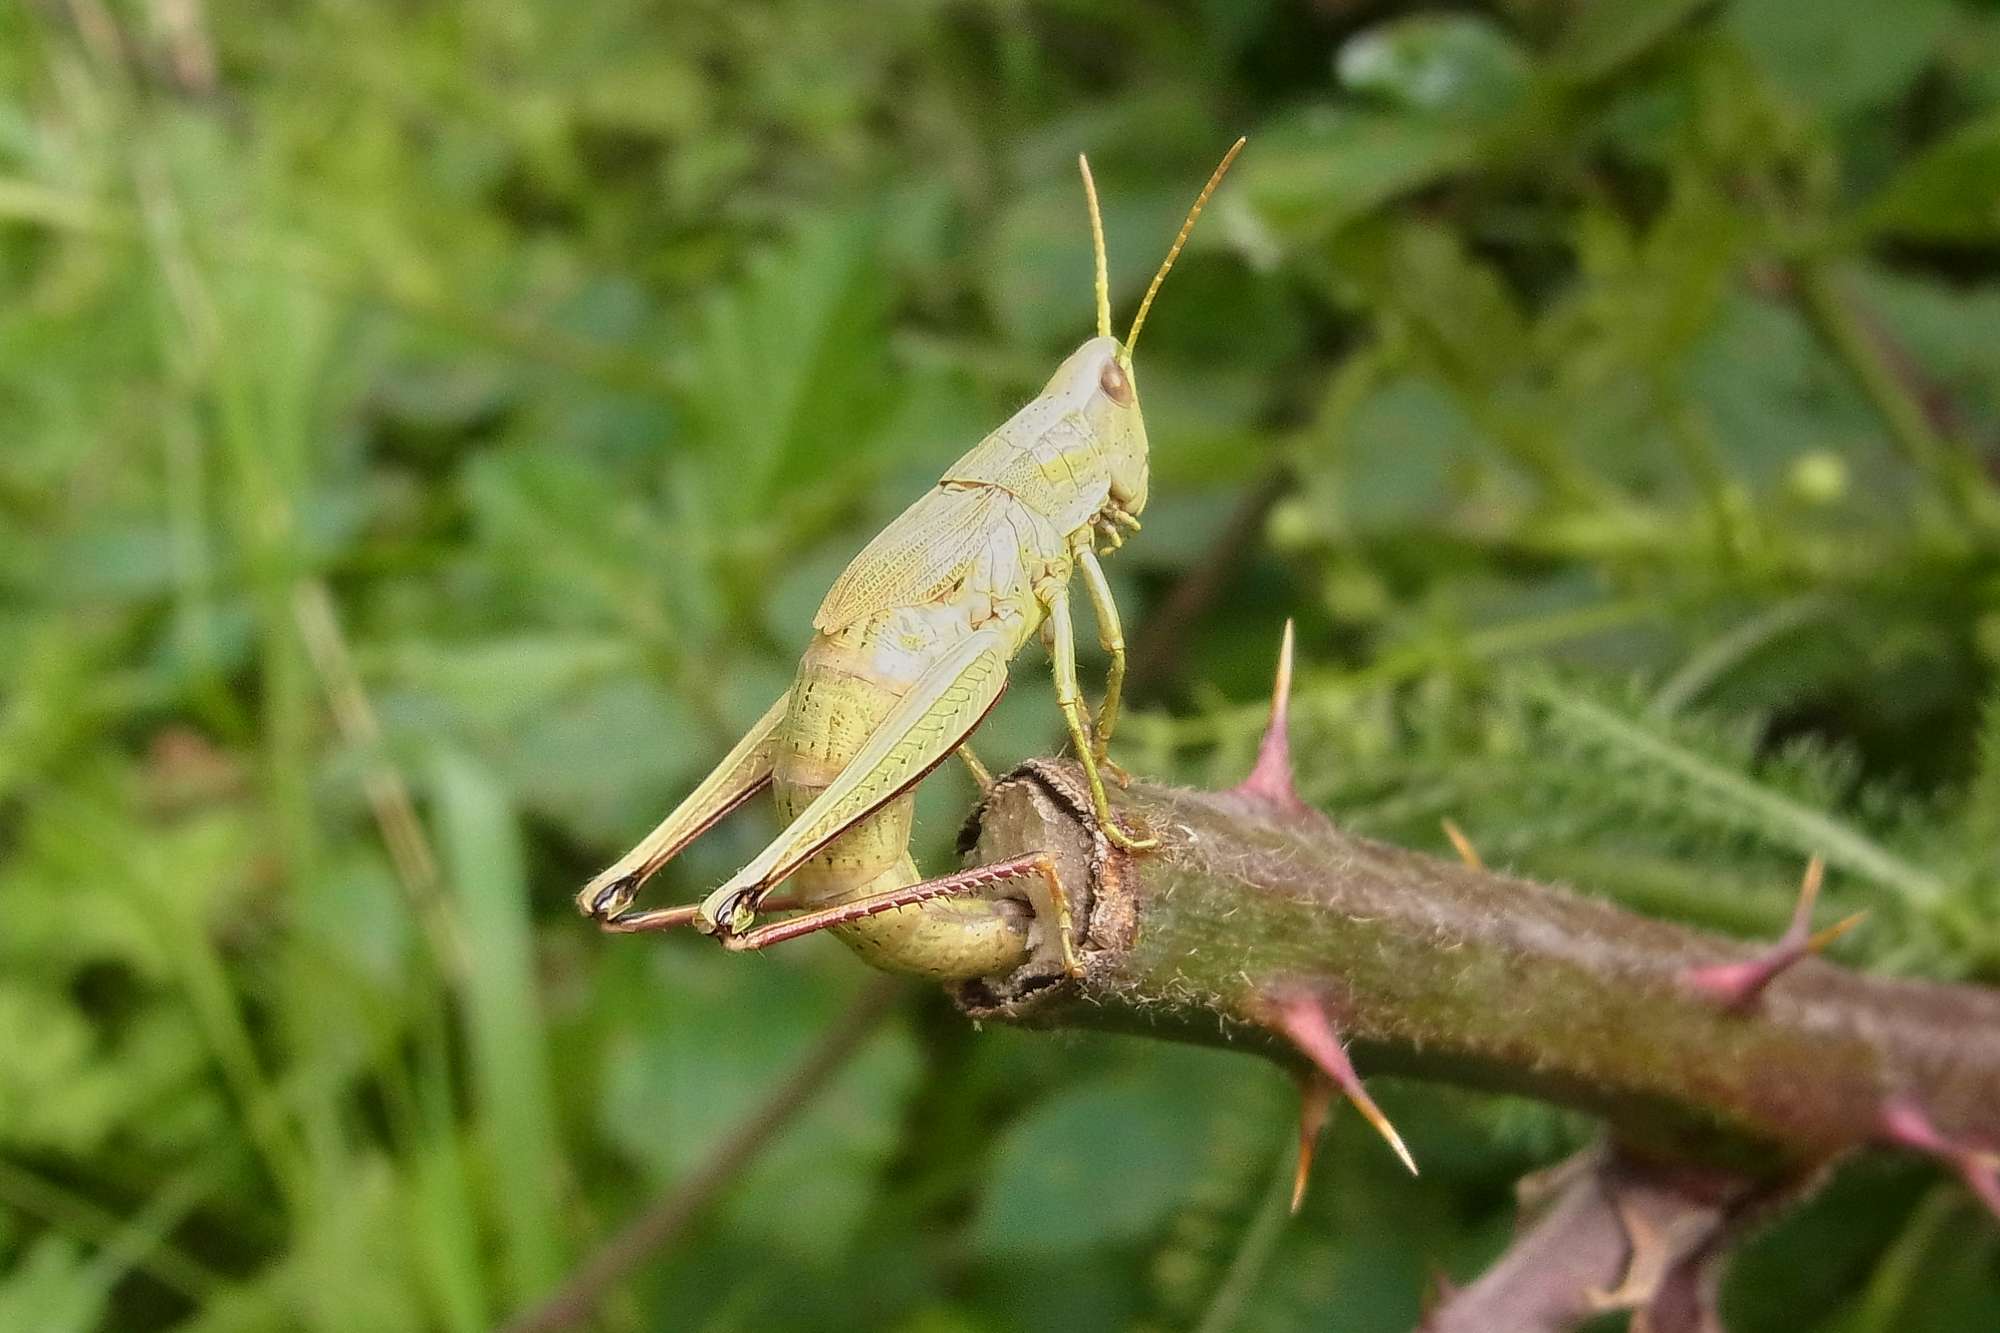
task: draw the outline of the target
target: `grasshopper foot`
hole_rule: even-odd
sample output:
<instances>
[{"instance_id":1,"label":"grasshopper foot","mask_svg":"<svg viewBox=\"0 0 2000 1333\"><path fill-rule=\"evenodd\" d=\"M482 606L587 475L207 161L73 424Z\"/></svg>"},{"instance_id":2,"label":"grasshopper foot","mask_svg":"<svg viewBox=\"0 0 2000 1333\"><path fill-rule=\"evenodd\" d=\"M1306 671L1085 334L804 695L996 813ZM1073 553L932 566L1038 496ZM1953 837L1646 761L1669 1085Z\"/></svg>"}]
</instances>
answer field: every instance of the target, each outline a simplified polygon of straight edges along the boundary
<instances>
[{"instance_id":1,"label":"grasshopper foot","mask_svg":"<svg viewBox=\"0 0 2000 1333\"><path fill-rule=\"evenodd\" d=\"M582 913L601 922L606 922L621 915L629 908L636 896L639 883L637 875L626 875L601 886L587 885L577 896L577 906Z\"/></svg>"},{"instance_id":2,"label":"grasshopper foot","mask_svg":"<svg viewBox=\"0 0 2000 1333\"><path fill-rule=\"evenodd\" d=\"M755 903L759 895L757 888L745 888L717 895L703 904L693 923L699 933L721 937L725 943L749 929L755 919Z\"/></svg>"},{"instance_id":3,"label":"grasshopper foot","mask_svg":"<svg viewBox=\"0 0 2000 1333\"><path fill-rule=\"evenodd\" d=\"M1145 851L1157 848L1160 842L1157 838L1129 833L1118 823L1115 817L1107 814L1098 820L1099 828L1110 841L1128 851Z\"/></svg>"}]
</instances>

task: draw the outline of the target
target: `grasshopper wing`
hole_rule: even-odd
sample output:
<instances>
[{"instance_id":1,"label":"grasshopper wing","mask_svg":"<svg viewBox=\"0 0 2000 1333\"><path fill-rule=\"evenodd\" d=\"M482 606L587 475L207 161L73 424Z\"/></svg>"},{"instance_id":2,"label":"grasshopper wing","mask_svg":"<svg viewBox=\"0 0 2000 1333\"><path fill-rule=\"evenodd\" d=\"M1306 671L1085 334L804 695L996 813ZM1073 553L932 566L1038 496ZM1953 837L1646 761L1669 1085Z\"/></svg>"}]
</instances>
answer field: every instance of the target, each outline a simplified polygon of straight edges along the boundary
<instances>
[{"instance_id":1,"label":"grasshopper wing","mask_svg":"<svg viewBox=\"0 0 2000 1333\"><path fill-rule=\"evenodd\" d=\"M980 559L999 547L1019 546L1012 528L1019 503L1010 493L989 485L941 485L926 493L889 524L856 557L832 587L815 617L814 628L828 635L882 610L934 601L966 579Z\"/></svg>"}]
</instances>

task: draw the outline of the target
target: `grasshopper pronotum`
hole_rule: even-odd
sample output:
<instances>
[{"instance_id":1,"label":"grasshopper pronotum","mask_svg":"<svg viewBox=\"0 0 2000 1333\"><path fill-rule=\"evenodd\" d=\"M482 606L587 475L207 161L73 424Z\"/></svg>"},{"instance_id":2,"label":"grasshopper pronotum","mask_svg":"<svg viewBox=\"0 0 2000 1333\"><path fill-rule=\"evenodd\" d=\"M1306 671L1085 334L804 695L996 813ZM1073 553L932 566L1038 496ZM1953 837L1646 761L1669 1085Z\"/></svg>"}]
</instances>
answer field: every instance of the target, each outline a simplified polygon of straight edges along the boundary
<instances>
[{"instance_id":1,"label":"grasshopper pronotum","mask_svg":"<svg viewBox=\"0 0 2000 1333\"><path fill-rule=\"evenodd\" d=\"M846 569L822 604L793 686L679 806L635 848L579 891L578 906L610 931L635 932L692 924L734 949L756 949L829 927L878 967L945 980L997 975L1027 961L1037 921L1051 925L1066 968L1078 971L1067 899L1051 862L1039 854L925 881L908 851L915 783L957 750L983 783L987 777L964 743L1006 688L1008 663L1039 629L1048 648L1058 703L1090 788L1095 817L1106 838L1135 851L1155 845L1116 824L1102 785L1126 667L1122 630L1096 548L1117 549L1148 499L1148 450L1131 355L1153 300L1203 207L1244 142L1238 139L1206 182L1143 298L1123 344L1112 334L1106 254L1097 198L1087 162L1079 156L1095 254L1096 333L1064 361L1038 396L951 466L937 484L879 534ZM788 825L776 840L700 905L635 911L631 902L643 882L703 831L768 784ZM1105 696L1093 722L1078 687L1068 586L1079 569L1110 662ZM800 911L789 918L753 926L757 907L778 883L790 880ZM980 892L1012 880L1046 891L1041 905Z\"/></svg>"}]
</instances>

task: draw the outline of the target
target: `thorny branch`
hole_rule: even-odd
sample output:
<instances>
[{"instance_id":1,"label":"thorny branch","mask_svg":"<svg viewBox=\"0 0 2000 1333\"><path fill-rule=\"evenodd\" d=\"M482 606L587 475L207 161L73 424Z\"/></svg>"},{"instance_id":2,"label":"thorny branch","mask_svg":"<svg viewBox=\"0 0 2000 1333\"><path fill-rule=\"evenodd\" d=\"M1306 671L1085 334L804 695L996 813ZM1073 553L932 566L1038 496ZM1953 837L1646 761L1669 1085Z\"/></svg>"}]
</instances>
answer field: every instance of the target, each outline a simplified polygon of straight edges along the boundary
<instances>
[{"instance_id":1,"label":"thorny branch","mask_svg":"<svg viewBox=\"0 0 2000 1333\"><path fill-rule=\"evenodd\" d=\"M1354 1071L1400 1072L1537 1097L1600 1115L1610 1146L1570 1169L1549 1205L1490 1274L1432 1311L1432 1330L1562 1329L1602 1309L1633 1309L1651 1333L1713 1329L1716 1263L1745 1222L1799 1192L1842 1156L1873 1146L1912 1150L1937 1160L2000 1214L2000 991L1858 975L1812 956L1838 930L1810 926L1818 875L1810 872L1792 928L1768 950L1634 914L1602 900L1355 837L1297 799L1285 740L1289 631L1270 726L1252 775L1228 793L1134 784L1114 796L1118 818L1161 839L1158 851L1128 855L1097 833L1078 771L1067 762L1034 761L994 785L961 840L974 864L1046 850L1080 908L1082 976L1064 985L1058 958L1039 956L1011 977L959 987L958 1004L979 1019L1129 1032L1266 1053L1301 1077L1303 1146L1310 1147L1333 1087L1368 1114L1374 1108ZM1370 1119L1399 1151L1400 1142L1377 1111Z\"/></svg>"}]
</instances>

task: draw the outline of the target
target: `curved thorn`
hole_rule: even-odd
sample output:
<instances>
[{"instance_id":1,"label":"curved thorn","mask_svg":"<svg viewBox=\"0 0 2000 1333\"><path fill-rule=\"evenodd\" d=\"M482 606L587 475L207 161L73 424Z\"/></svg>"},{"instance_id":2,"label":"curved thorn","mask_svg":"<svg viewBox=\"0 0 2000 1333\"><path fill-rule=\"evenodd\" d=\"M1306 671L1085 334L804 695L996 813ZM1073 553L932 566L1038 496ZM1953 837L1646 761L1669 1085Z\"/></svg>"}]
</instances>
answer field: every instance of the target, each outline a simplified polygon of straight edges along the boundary
<instances>
[{"instance_id":1,"label":"curved thorn","mask_svg":"<svg viewBox=\"0 0 2000 1333\"><path fill-rule=\"evenodd\" d=\"M1271 1001L1272 1022L1317 1069L1340 1090L1384 1140L1413 1175L1419 1172L1413 1158L1396 1130L1369 1095L1348 1058L1332 1022L1319 1000L1307 991L1292 991Z\"/></svg>"},{"instance_id":2,"label":"curved thorn","mask_svg":"<svg viewBox=\"0 0 2000 1333\"><path fill-rule=\"evenodd\" d=\"M1884 1142L1918 1152L1949 1168L1983 1206L2000 1219L2000 1152L1956 1142L1940 1132L1919 1103L1906 1096L1895 1096L1886 1101L1879 1112L1879 1131Z\"/></svg>"},{"instance_id":3,"label":"curved thorn","mask_svg":"<svg viewBox=\"0 0 2000 1333\"><path fill-rule=\"evenodd\" d=\"M1790 923L1777 941L1763 952L1750 959L1686 969L1682 974L1683 984L1729 1008L1743 1008L1755 1002L1773 981L1808 955L1816 954L1864 920L1867 912L1855 913L1815 933L1811 929L1811 920L1824 877L1824 860L1816 854L1808 863Z\"/></svg>"},{"instance_id":4,"label":"curved thorn","mask_svg":"<svg viewBox=\"0 0 2000 1333\"><path fill-rule=\"evenodd\" d=\"M1830 944L1865 921L1870 914L1866 909L1856 912L1808 936L1804 944L1805 950L1810 953L1820 953Z\"/></svg>"}]
</instances>

